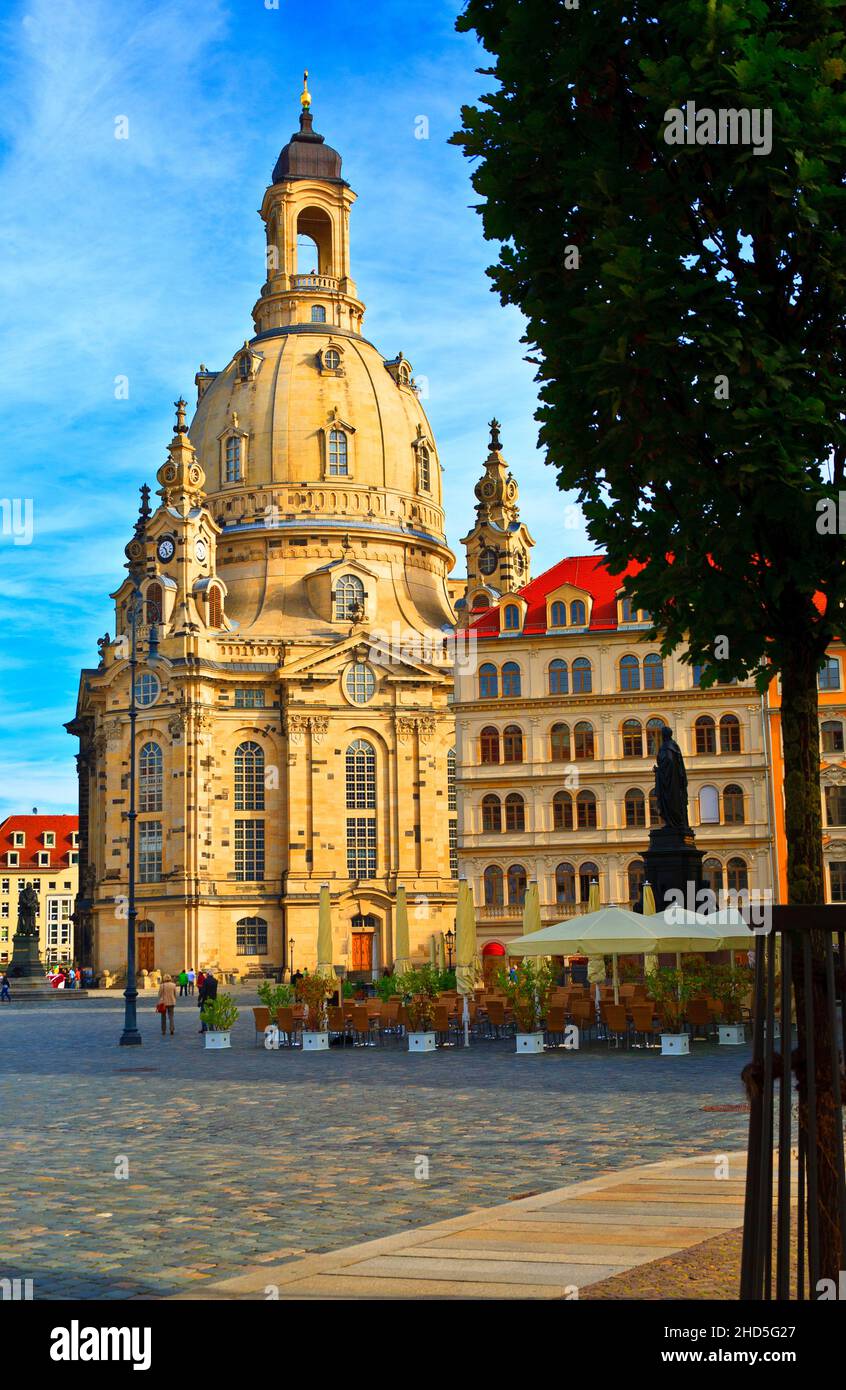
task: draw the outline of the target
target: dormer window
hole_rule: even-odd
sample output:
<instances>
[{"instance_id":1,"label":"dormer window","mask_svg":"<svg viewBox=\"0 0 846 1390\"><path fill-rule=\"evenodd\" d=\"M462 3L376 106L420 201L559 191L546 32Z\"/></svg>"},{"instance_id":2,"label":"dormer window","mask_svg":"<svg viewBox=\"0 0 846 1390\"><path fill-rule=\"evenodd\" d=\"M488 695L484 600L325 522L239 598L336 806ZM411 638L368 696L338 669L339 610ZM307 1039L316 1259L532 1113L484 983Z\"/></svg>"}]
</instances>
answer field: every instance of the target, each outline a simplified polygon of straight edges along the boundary
<instances>
[{"instance_id":1,"label":"dormer window","mask_svg":"<svg viewBox=\"0 0 846 1390\"><path fill-rule=\"evenodd\" d=\"M567 613L566 604L561 601L556 601L551 605L550 614L550 626L557 628L562 628L567 626Z\"/></svg>"},{"instance_id":2,"label":"dormer window","mask_svg":"<svg viewBox=\"0 0 846 1390\"><path fill-rule=\"evenodd\" d=\"M427 446L421 446L418 451L418 490L428 492L431 490L431 473L430 454Z\"/></svg>"},{"instance_id":3,"label":"dormer window","mask_svg":"<svg viewBox=\"0 0 846 1390\"><path fill-rule=\"evenodd\" d=\"M244 353L238 358L237 367L239 379L246 382L249 379L251 371L251 359L249 354Z\"/></svg>"},{"instance_id":4,"label":"dormer window","mask_svg":"<svg viewBox=\"0 0 846 1390\"><path fill-rule=\"evenodd\" d=\"M329 476L348 476L348 461L347 436L343 430L335 428L329 431Z\"/></svg>"},{"instance_id":5,"label":"dormer window","mask_svg":"<svg viewBox=\"0 0 846 1390\"><path fill-rule=\"evenodd\" d=\"M320 305L313 305L311 311L311 322L322 324L326 322L326 310L324 306Z\"/></svg>"},{"instance_id":6,"label":"dormer window","mask_svg":"<svg viewBox=\"0 0 846 1390\"><path fill-rule=\"evenodd\" d=\"M581 627L586 625L586 611L584 602L580 600L574 600L570 606L570 625L574 627Z\"/></svg>"},{"instance_id":7,"label":"dormer window","mask_svg":"<svg viewBox=\"0 0 846 1390\"><path fill-rule=\"evenodd\" d=\"M55 833L51 831L45 831L43 838L45 848L50 849L55 847L56 840L55 839Z\"/></svg>"},{"instance_id":8,"label":"dormer window","mask_svg":"<svg viewBox=\"0 0 846 1390\"><path fill-rule=\"evenodd\" d=\"M516 604L507 604L504 610L504 629L509 630L516 631L520 629L520 610Z\"/></svg>"},{"instance_id":9,"label":"dormer window","mask_svg":"<svg viewBox=\"0 0 846 1390\"><path fill-rule=\"evenodd\" d=\"M46 851L38 851L37 860L39 867L50 867L50 854Z\"/></svg>"},{"instance_id":10,"label":"dormer window","mask_svg":"<svg viewBox=\"0 0 846 1390\"><path fill-rule=\"evenodd\" d=\"M353 621L363 614L365 593L363 583L357 576L348 574L339 577L334 592L334 621Z\"/></svg>"},{"instance_id":11,"label":"dormer window","mask_svg":"<svg viewBox=\"0 0 846 1390\"><path fill-rule=\"evenodd\" d=\"M327 369L332 370L338 370L340 367L340 354L337 349L329 348L323 355L323 362Z\"/></svg>"},{"instance_id":12,"label":"dormer window","mask_svg":"<svg viewBox=\"0 0 846 1390\"><path fill-rule=\"evenodd\" d=\"M79 843L79 832L74 830L71 834L71 844L75 847L77 847Z\"/></svg>"},{"instance_id":13,"label":"dormer window","mask_svg":"<svg viewBox=\"0 0 846 1390\"><path fill-rule=\"evenodd\" d=\"M6 856L7 860L7 865L10 867L15 867L19 865L19 853L15 850L8 851Z\"/></svg>"},{"instance_id":14,"label":"dormer window","mask_svg":"<svg viewBox=\"0 0 846 1390\"><path fill-rule=\"evenodd\" d=\"M208 616L209 626L213 628L221 628L223 624L223 611L221 590L218 585L214 584L210 588L208 592Z\"/></svg>"},{"instance_id":15,"label":"dormer window","mask_svg":"<svg viewBox=\"0 0 846 1390\"><path fill-rule=\"evenodd\" d=\"M25 843L25 835L23 831L14 831L12 834L12 844L21 849Z\"/></svg>"},{"instance_id":16,"label":"dormer window","mask_svg":"<svg viewBox=\"0 0 846 1390\"><path fill-rule=\"evenodd\" d=\"M231 435L226 439L225 448L225 482L230 483L241 481L242 477L242 442L239 436Z\"/></svg>"}]
</instances>

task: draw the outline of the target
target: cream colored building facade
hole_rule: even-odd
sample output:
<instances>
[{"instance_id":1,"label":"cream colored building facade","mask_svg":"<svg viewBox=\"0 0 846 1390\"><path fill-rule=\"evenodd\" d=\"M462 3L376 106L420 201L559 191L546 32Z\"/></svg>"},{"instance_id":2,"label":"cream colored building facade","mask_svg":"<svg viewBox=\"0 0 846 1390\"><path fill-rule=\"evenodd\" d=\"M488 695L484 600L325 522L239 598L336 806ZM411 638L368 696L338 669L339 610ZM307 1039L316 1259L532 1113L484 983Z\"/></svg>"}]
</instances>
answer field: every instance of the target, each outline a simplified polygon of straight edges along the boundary
<instances>
[{"instance_id":1,"label":"cream colored building facade","mask_svg":"<svg viewBox=\"0 0 846 1390\"><path fill-rule=\"evenodd\" d=\"M199 368L197 409L189 429L179 403L176 430L158 474L160 506L144 502L128 553L143 562L137 730L138 968L176 970L186 965L248 971L315 966L319 886L331 885L335 962L367 976L392 963L397 886L407 889L413 953L427 953L429 936L453 924L456 884L452 672L439 647L454 618L446 581L455 560L445 541L439 454L405 357L386 358L363 334L364 307L350 272L349 218L355 195L341 175L341 157L315 133L306 99L299 129L279 157L261 207L267 242L267 277L253 311L255 331L220 371ZM85 950L100 970L125 968L129 773L129 609L133 588L128 577L115 591L115 635L102 638L99 665L83 672L73 733L79 738L81 881L76 917Z\"/></svg>"},{"instance_id":2,"label":"cream colored building facade","mask_svg":"<svg viewBox=\"0 0 846 1390\"><path fill-rule=\"evenodd\" d=\"M761 698L751 684L699 689L692 669L673 657L661 659L657 643L644 640L650 624L619 593L623 577L610 576L597 556L569 558L476 616L470 628L477 641L475 670L456 671L456 699L460 872L472 884L482 942L492 951L521 934L522 899L526 883L536 878L545 923L585 908L591 880L598 880L602 903L633 904L638 898L651 815L650 798L660 725L669 725L686 758L691 816L698 846L705 851L705 878L714 889L770 890L773 885L773 836L767 731Z\"/></svg>"},{"instance_id":3,"label":"cream colored building facade","mask_svg":"<svg viewBox=\"0 0 846 1390\"><path fill-rule=\"evenodd\" d=\"M0 823L0 969L5 969L11 961L14 935L17 927L18 899L21 891L29 882L37 890L39 904L38 919L40 955L45 965L69 964L76 960L72 915L78 887L79 838L77 816L41 814L34 810L31 814L9 816Z\"/></svg>"}]
</instances>

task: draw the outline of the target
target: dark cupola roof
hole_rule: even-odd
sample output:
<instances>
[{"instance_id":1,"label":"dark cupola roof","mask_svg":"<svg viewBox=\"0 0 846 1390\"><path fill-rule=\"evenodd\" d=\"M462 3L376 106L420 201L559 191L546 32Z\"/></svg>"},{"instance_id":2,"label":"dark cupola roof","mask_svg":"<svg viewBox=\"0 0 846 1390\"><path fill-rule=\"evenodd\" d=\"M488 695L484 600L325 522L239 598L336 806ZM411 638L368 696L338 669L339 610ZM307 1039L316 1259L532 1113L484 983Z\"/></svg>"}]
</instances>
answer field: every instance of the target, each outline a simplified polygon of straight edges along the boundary
<instances>
[{"instance_id":1,"label":"dark cupola roof","mask_svg":"<svg viewBox=\"0 0 846 1390\"><path fill-rule=\"evenodd\" d=\"M341 183L345 182L341 177L341 155L325 143L324 137L313 130L313 120L310 108L311 97L307 89L307 71L304 77L304 89L301 101L303 109L300 118L300 128L282 149L273 171L272 184L295 178L309 178Z\"/></svg>"}]
</instances>

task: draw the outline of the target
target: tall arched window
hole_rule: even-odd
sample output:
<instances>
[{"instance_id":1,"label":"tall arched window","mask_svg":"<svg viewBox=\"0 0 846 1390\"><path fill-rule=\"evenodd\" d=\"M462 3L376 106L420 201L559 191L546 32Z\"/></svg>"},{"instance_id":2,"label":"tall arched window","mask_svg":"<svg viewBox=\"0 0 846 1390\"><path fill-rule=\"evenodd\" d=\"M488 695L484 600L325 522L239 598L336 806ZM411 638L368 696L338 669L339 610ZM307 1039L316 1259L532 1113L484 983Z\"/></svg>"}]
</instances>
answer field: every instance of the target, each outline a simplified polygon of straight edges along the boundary
<instances>
[{"instance_id":1,"label":"tall arched window","mask_svg":"<svg viewBox=\"0 0 846 1390\"><path fill-rule=\"evenodd\" d=\"M348 443L347 436L344 430L338 428L334 428L329 431L328 448L329 476L348 476Z\"/></svg>"},{"instance_id":2,"label":"tall arched window","mask_svg":"<svg viewBox=\"0 0 846 1390\"><path fill-rule=\"evenodd\" d=\"M590 661L586 658L576 658L572 664L572 688L573 694L592 693L592 670Z\"/></svg>"},{"instance_id":3,"label":"tall arched window","mask_svg":"<svg viewBox=\"0 0 846 1390\"><path fill-rule=\"evenodd\" d=\"M347 867L348 877L355 880L374 878L377 866L376 843L376 755L373 746L365 740L357 739L348 746L345 755Z\"/></svg>"},{"instance_id":4,"label":"tall arched window","mask_svg":"<svg viewBox=\"0 0 846 1390\"><path fill-rule=\"evenodd\" d=\"M648 799L649 809L650 826L660 826L664 823L659 808L657 794L653 785L649 791Z\"/></svg>"},{"instance_id":5,"label":"tall arched window","mask_svg":"<svg viewBox=\"0 0 846 1390\"><path fill-rule=\"evenodd\" d=\"M643 757L643 744L642 725L638 719L628 719L623 722L622 729L622 745L624 758Z\"/></svg>"},{"instance_id":6,"label":"tall arched window","mask_svg":"<svg viewBox=\"0 0 846 1390\"><path fill-rule=\"evenodd\" d=\"M523 796L515 792L507 794L505 801L505 827L507 832L525 832L525 804Z\"/></svg>"},{"instance_id":7,"label":"tall arched window","mask_svg":"<svg viewBox=\"0 0 846 1390\"><path fill-rule=\"evenodd\" d=\"M821 745L823 753L842 753L844 749L843 725L840 720L828 720L821 723Z\"/></svg>"},{"instance_id":8,"label":"tall arched window","mask_svg":"<svg viewBox=\"0 0 846 1390\"><path fill-rule=\"evenodd\" d=\"M597 803L595 794L589 790L583 790L578 793L576 800L576 807L577 829L590 829L597 828Z\"/></svg>"},{"instance_id":9,"label":"tall arched window","mask_svg":"<svg viewBox=\"0 0 846 1390\"><path fill-rule=\"evenodd\" d=\"M592 725L586 721L580 721L574 727L574 751L576 760L591 760L595 757L594 748L594 731Z\"/></svg>"},{"instance_id":10,"label":"tall arched window","mask_svg":"<svg viewBox=\"0 0 846 1390\"><path fill-rule=\"evenodd\" d=\"M573 807L571 794L563 789L554 794L553 801L553 828L557 830L573 830Z\"/></svg>"},{"instance_id":11,"label":"tall arched window","mask_svg":"<svg viewBox=\"0 0 846 1390\"><path fill-rule=\"evenodd\" d=\"M157 625L163 622L163 592L160 583L154 582L149 585L146 592L145 610L145 620L148 625Z\"/></svg>"},{"instance_id":12,"label":"tall arched window","mask_svg":"<svg viewBox=\"0 0 846 1390\"><path fill-rule=\"evenodd\" d=\"M720 744L720 752L723 754L740 753L741 749L740 723L738 717L732 714L726 714L721 717L719 726Z\"/></svg>"},{"instance_id":13,"label":"tall arched window","mask_svg":"<svg viewBox=\"0 0 846 1390\"><path fill-rule=\"evenodd\" d=\"M630 909L634 909L635 905L640 901L642 887L646 874L646 870L643 861L634 861L628 866L627 875L628 900Z\"/></svg>"},{"instance_id":14,"label":"tall arched window","mask_svg":"<svg viewBox=\"0 0 846 1390\"><path fill-rule=\"evenodd\" d=\"M223 622L221 590L217 584L213 584L208 591L208 600L209 626L216 629L221 627Z\"/></svg>"},{"instance_id":15,"label":"tall arched window","mask_svg":"<svg viewBox=\"0 0 846 1390\"><path fill-rule=\"evenodd\" d=\"M561 601L556 601L551 604L550 611L550 625L553 627L567 627L567 612L565 603Z\"/></svg>"},{"instance_id":16,"label":"tall arched window","mask_svg":"<svg viewBox=\"0 0 846 1390\"><path fill-rule=\"evenodd\" d=\"M741 857L733 857L728 860L726 865L727 885L729 891L740 892L748 890L748 870L746 862Z\"/></svg>"},{"instance_id":17,"label":"tall arched window","mask_svg":"<svg viewBox=\"0 0 846 1390\"><path fill-rule=\"evenodd\" d=\"M589 901L590 887L593 882L599 882L599 870L597 865L591 861L587 861L580 865L579 872L579 894L580 902L586 903Z\"/></svg>"},{"instance_id":18,"label":"tall arched window","mask_svg":"<svg viewBox=\"0 0 846 1390\"><path fill-rule=\"evenodd\" d=\"M326 323L326 310L324 306L320 305L314 305L311 309L311 323Z\"/></svg>"},{"instance_id":19,"label":"tall arched window","mask_svg":"<svg viewBox=\"0 0 846 1390\"><path fill-rule=\"evenodd\" d=\"M527 877L524 865L514 864L507 869L508 900L509 906L523 907L527 888Z\"/></svg>"},{"instance_id":20,"label":"tall arched window","mask_svg":"<svg viewBox=\"0 0 846 1390\"><path fill-rule=\"evenodd\" d=\"M146 742L141 747L139 757L138 808L140 812L157 812L163 810L163 756L161 747L156 742Z\"/></svg>"},{"instance_id":21,"label":"tall arched window","mask_svg":"<svg viewBox=\"0 0 846 1390\"><path fill-rule=\"evenodd\" d=\"M456 769L457 767L456 748L449 748L447 756L447 778L448 810L453 811L457 809Z\"/></svg>"},{"instance_id":22,"label":"tall arched window","mask_svg":"<svg viewBox=\"0 0 846 1390\"><path fill-rule=\"evenodd\" d=\"M723 871L721 861L715 858L708 858L703 861L702 872L703 880L707 888L711 891L718 903L723 887Z\"/></svg>"},{"instance_id":23,"label":"tall arched window","mask_svg":"<svg viewBox=\"0 0 846 1390\"><path fill-rule=\"evenodd\" d=\"M643 791L638 788L631 788L625 794L624 800L625 822L627 828L633 828L646 827L646 799Z\"/></svg>"},{"instance_id":24,"label":"tall arched window","mask_svg":"<svg viewBox=\"0 0 846 1390\"><path fill-rule=\"evenodd\" d=\"M620 690L625 691L640 690L640 668L637 658L632 655L624 655L620 661Z\"/></svg>"},{"instance_id":25,"label":"tall arched window","mask_svg":"<svg viewBox=\"0 0 846 1390\"><path fill-rule=\"evenodd\" d=\"M584 602L580 600L576 600L571 603L570 612L570 625L580 627L586 625L586 611Z\"/></svg>"},{"instance_id":26,"label":"tall arched window","mask_svg":"<svg viewBox=\"0 0 846 1390\"><path fill-rule=\"evenodd\" d=\"M550 753L552 761L564 761L569 762L571 757L570 730L566 723L560 722L553 725L550 734Z\"/></svg>"},{"instance_id":27,"label":"tall arched window","mask_svg":"<svg viewBox=\"0 0 846 1390\"><path fill-rule=\"evenodd\" d=\"M732 783L723 789L723 816L725 824L743 824L745 819L744 814L744 795L741 787Z\"/></svg>"},{"instance_id":28,"label":"tall arched window","mask_svg":"<svg viewBox=\"0 0 846 1390\"><path fill-rule=\"evenodd\" d=\"M519 630L520 626L520 612L519 607L515 604L507 604L504 611L504 627L508 630ZM502 672L504 676L505 667Z\"/></svg>"},{"instance_id":29,"label":"tall arched window","mask_svg":"<svg viewBox=\"0 0 846 1390\"><path fill-rule=\"evenodd\" d=\"M563 862L556 867L555 874L555 882L556 902L560 905L575 903L575 869L571 863Z\"/></svg>"},{"instance_id":30,"label":"tall arched window","mask_svg":"<svg viewBox=\"0 0 846 1390\"><path fill-rule=\"evenodd\" d=\"M239 919L236 924L236 954L240 956L251 956L266 955L268 951L268 924L265 918L252 916Z\"/></svg>"},{"instance_id":31,"label":"tall arched window","mask_svg":"<svg viewBox=\"0 0 846 1390\"><path fill-rule=\"evenodd\" d=\"M376 806L376 759L374 747L366 740L358 739L347 747L345 762L346 792L346 808L373 810Z\"/></svg>"},{"instance_id":32,"label":"tall arched window","mask_svg":"<svg viewBox=\"0 0 846 1390\"><path fill-rule=\"evenodd\" d=\"M241 480L242 472L241 462L242 458L242 442L240 436L234 435L227 438L225 444L225 481L229 483Z\"/></svg>"},{"instance_id":33,"label":"tall arched window","mask_svg":"<svg viewBox=\"0 0 846 1390\"><path fill-rule=\"evenodd\" d=\"M502 828L501 806L500 797L493 793L487 793L482 800L482 831L486 833L499 833Z\"/></svg>"},{"instance_id":34,"label":"tall arched window","mask_svg":"<svg viewBox=\"0 0 846 1390\"><path fill-rule=\"evenodd\" d=\"M719 796L717 788L711 785L705 785L700 789L698 798L699 802L699 816L700 824L719 824L720 819L719 806Z\"/></svg>"},{"instance_id":35,"label":"tall arched window","mask_svg":"<svg viewBox=\"0 0 846 1390\"><path fill-rule=\"evenodd\" d=\"M649 690L663 689L664 685L663 664L660 654L652 653L645 656L643 663L643 681L644 689Z\"/></svg>"},{"instance_id":36,"label":"tall arched window","mask_svg":"<svg viewBox=\"0 0 846 1390\"><path fill-rule=\"evenodd\" d=\"M351 621L357 613L363 610L365 593L363 582L356 575L347 574L339 576L334 591L334 621Z\"/></svg>"},{"instance_id":37,"label":"tall arched window","mask_svg":"<svg viewBox=\"0 0 846 1390\"><path fill-rule=\"evenodd\" d=\"M566 661L557 658L550 663L548 674L548 689L550 694L567 694L569 685L568 678L568 669Z\"/></svg>"},{"instance_id":38,"label":"tall arched window","mask_svg":"<svg viewBox=\"0 0 846 1390\"><path fill-rule=\"evenodd\" d=\"M840 674L840 661L835 657L827 657L820 669L818 677L818 686L820 690L837 690L841 689Z\"/></svg>"},{"instance_id":39,"label":"tall arched window","mask_svg":"<svg viewBox=\"0 0 846 1390\"><path fill-rule=\"evenodd\" d=\"M479 669L479 695L481 699L497 698L498 693L498 674L496 666L491 663L483 663Z\"/></svg>"},{"instance_id":40,"label":"tall arched window","mask_svg":"<svg viewBox=\"0 0 846 1390\"><path fill-rule=\"evenodd\" d=\"M502 694L504 698L521 696L521 675L519 665L514 662L506 662L502 668Z\"/></svg>"},{"instance_id":41,"label":"tall arched window","mask_svg":"<svg viewBox=\"0 0 846 1390\"><path fill-rule=\"evenodd\" d=\"M663 719L654 717L647 720L646 731L646 750L647 756L656 757L660 748L662 741L662 732L664 725Z\"/></svg>"},{"instance_id":42,"label":"tall arched window","mask_svg":"<svg viewBox=\"0 0 846 1390\"><path fill-rule=\"evenodd\" d=\"M515 725L507 725L503 733L503 763L523 763L523 738L521 729Z\"/></svg>"},{"instance_id":43,"label":"tall arched window","mask_svg":"<svg viewBox=\"0 0 846 1390\"><path fill-rule=\"evenodd\" d=\"M500 760L500 743L498 730L492 726L486 726L480 732L480 764L485 765L499 764Z\"/></svg>"},{"instance_id":44,"label":"tall arched window","mask_svg":"<svg viewBox=\"0 0 846 1390\"><path fill-rule=\"evenodd\" d=\"M484 870L483 881L484 902L486 907L495 907L502 906L504 902L504 878L502 869L496 865L491 865Z\"/></svg>"},{"instance_id":45,"label":"tall arched window","mask_svg":"<svg viewBox=\"0 0 846 1390\"><path fill-rule=\"evenodd\" d=\"M261 747L252 740L238 745L235 751L234 762L235 810L263 810L265 806L265 756Z\"/></svg>"},{"instance_id":46,"label":"tall arched window","mask_svg":"<svg viewBox=\"0 0 846 1390\"><path fill-rule=\"evenodd\" d=\"M695 735L695 748L697 754L712 754L716 752L716 728L714 719L707 714L696 718L694 729Z\"/></svg>"},{"instance_id":47,"label":"tall arched window","mask_svg":"<svg viewBox=\"0 0 846 1390\"><path fill-rule=\"evenodd\" d=\"M430 454L428 449L425 445L421 445L417 450L418 470L418 490L427 492L431 491L431 477Z\"/></svg>"}]
</instances>

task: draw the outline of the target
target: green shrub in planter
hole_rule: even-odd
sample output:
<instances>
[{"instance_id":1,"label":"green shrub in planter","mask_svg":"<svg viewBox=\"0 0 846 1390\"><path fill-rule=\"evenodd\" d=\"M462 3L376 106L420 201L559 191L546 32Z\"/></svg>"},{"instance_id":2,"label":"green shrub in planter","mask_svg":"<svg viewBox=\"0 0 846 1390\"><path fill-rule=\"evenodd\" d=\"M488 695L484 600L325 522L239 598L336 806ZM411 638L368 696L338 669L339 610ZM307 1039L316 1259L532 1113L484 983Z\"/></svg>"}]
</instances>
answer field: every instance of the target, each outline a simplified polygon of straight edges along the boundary
<instances>
[{"instance_id":1,"label":"green shrub in planter","mask_svg":"<svg viewBox=\"0 0 846 1390\"><path fill-rule=\"evenodd\" d=\"M259 984L257 992L260 1002L270 1010L271 1018L275 1019L278 1008L290 1006L294 999L294 988L288 983L276 983L270 980L264 980Z\"/></svg>"},{"instance_id":2,"label":"green shrub in planter","mask_svg":"<svg viewBox=\"0 0 846 1390\"><path fill-rule=\"evenodd\" d=\"M210 1031L223 1032L229 1032L239 1016L239 1011L232 997L225 993L219 993L215 999L207 1002L201 1011L200 1016L201 1020Z\"/></svg>"}]
</instances>

